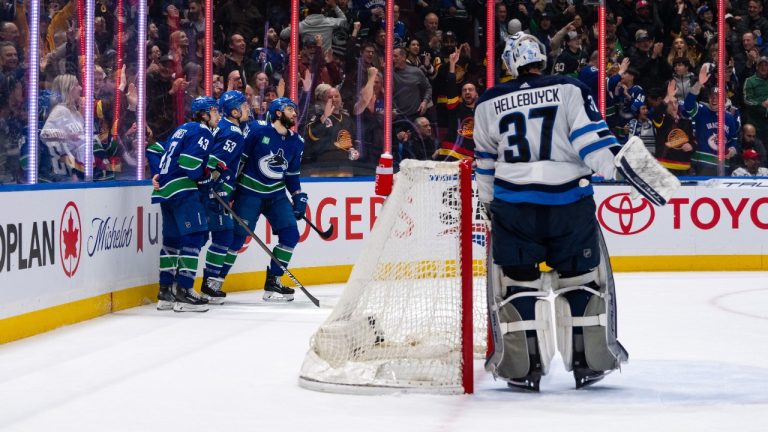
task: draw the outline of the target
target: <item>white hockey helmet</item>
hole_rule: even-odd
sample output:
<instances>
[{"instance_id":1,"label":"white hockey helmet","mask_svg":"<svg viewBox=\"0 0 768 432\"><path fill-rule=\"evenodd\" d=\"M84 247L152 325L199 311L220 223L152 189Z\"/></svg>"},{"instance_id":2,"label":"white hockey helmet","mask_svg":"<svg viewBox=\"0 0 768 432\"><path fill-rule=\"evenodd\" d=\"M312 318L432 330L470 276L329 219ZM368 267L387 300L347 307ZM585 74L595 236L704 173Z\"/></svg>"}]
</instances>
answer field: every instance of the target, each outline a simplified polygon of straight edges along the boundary
<instances>
[{"instance_id":1,"label":"white hockey helmet","mask_svg":"<svg viewBox=\"0 0 768 432\"><path fill-rule=\"evenodd\" d=\"M502 61L513 78L518 76L518 68L530 64L538 62L542 62L545 68L547 62L546 47L534 36L520 31L507 38L505 48L502 54Z\"/></svg>"}]
</instances>

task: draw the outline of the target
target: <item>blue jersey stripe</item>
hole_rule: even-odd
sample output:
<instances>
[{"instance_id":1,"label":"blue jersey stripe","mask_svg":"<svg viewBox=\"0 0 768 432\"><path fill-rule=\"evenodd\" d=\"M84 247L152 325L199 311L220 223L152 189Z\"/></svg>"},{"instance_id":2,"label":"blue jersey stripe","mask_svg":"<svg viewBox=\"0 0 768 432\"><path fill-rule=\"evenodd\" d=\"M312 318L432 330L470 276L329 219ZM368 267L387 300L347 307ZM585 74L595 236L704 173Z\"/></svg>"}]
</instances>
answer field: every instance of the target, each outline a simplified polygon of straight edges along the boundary
<instances>
[{"instance_id":1,"label":"blue jersey stripe","mask_svg":"<svg viewBox=\"0 0 768 432\"><path fill-rule=\"evenodd\" d=\"M497 159L498 155L493 153L477 151L477 149L474 154L476 159Z\"/></svg>"},{"instance_id":2,"label":"blue jersey stripe","mask_svg":"<svg viewBox=\"0 0 768 432\"><path fill-rule=\"evenodd\" d=\"M593 189L591 185L584 187L576 187L560 192L549 192L533 190L523 191L512 191L499 186L494 186L494 198L507 202L514 203L528 203L548 205L563 205L573 203L593 194Z\"/></svg>"},{"instance_id":3,"label":"blue jersey stripe","mask_svg":"<svg viewBox=\"0 0 768 432\"><path fill-rule=\"evenodd\" d=\"M591 153L600 149L613 145L617 145L619 144L617 140L614 136L610 135L589 145L582 148L579 152L579 157L583 160Z\"/></svg>"},{"instance_id":4,"label":"blue jersey stripe","mask_svg":"<svg viewBox=\"0 0 768 432\"><path fill-rule=\"evenodd\" d=\"M488 169L476 168L476 173L482 175L487 175L491 176L495 175L495 169Z\"/></svg>"},{"instance_id":5,"label":"blue jersey stripe","mask_svg":"<svg viewBox=\"0 0 768 432\"><path fill-rule=\"evenodd\" d=\"M607 129L607 124L603 121L591 123L580 128L574 131L570 134L569 139L572 142L583 135L590 132L595 132L599 131L603 129Z\"/></svg>"}]
</instances>

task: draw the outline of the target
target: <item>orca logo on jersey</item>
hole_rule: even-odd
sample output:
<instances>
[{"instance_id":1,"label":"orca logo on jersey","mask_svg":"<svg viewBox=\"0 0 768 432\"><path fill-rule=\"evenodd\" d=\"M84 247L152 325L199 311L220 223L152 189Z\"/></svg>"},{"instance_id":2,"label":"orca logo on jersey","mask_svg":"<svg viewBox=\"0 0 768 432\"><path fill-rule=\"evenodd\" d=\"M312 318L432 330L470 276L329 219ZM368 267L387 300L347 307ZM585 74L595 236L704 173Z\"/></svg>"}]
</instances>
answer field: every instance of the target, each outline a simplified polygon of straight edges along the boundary
<instances>
[{"instance_id":1,"label":"orca logo on jersey","mask_svg":"<svg viewBox=\"0 0 768 432\"><path fill-rule=\"evenodd\" d=\"M614 234L621 235L632 235L637 234L645 230L651 225L655 218L655 211L652 205L645 198L641 199L639 205L635 205L628 193L621 193L608 196L598 207L597 212L597 216L600 223L605 229Z\"/></svg>"},{"instance_id":2,"label":"orca logo on jersey","mask_svg":"<svg viewBox=\"0 0 768 432\"><path fill-rule=\"evenodd\" d=\"M276 154L271 152L260 159L258 163L259 169L263 175L271 179L276 179L274 180L282 179L284 174L288 167L288 163L284 156L284 152L281 148Z\"/></svg>"}]
</instances>

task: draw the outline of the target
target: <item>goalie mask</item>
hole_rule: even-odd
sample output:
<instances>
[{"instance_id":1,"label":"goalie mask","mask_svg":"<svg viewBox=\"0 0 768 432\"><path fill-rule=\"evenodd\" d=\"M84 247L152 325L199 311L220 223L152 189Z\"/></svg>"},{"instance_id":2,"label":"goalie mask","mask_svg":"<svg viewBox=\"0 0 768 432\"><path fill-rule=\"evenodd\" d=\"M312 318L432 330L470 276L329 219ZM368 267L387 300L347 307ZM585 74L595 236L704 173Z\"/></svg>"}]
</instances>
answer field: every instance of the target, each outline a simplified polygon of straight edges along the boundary
<instances>
[{"instance_id":1,"label":"goalie mask","mask_svg":"<svg viewBox=\"0 0 768 432\"><path fill-rule=\"evenodd\" d=\"M505 48L502 54L502 61L506 67L511 76L515 78L519 75L518 70L520 67L534 63L541 62L543 68L546 67L547 60L546 49L542 43L534 36L522 32L518 32L507 39Z\"/></svg>"}]
</instances>

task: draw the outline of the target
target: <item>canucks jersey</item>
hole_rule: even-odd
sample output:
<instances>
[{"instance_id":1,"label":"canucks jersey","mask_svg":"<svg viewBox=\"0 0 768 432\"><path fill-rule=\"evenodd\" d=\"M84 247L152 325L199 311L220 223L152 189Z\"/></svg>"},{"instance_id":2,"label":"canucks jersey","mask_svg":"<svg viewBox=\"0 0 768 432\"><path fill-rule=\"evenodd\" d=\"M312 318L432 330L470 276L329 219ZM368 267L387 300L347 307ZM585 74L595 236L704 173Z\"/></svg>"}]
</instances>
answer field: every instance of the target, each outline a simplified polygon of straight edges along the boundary
<instances>
[{"instance_id":1,"label":"canucks jersey","mask_svg":"<svg viewBox=\"0 0 768 432\"><path fill-rule=\"evenodd\" d=\"M614 106L616 115L609 119L609 123L612 127L621 128L628 123L631 119L635 117L635 114L645 102L645 95L642 87L635 85L627 89L618 85L621 79L621 75L617 73L610 77L608 81L609 103ZM626 135L622 129L621 136Z\"/></svg>"},{"instance_id":2,"label":"canucks jersey","mask_svg":"<svg viewBox=\"0 0 768 432\"><path fill-rule=\"evenodd\" d=\"M197 186L196 181L204 176L205 162L208 156L209 146L213 141L212 131L206 126L196 122L191 122L179 126L167 140L164 146L165 150L157 166L160 186L159 190L153 191L152 202L157 203L181 197L193 193L197 193Z\"/></svg>"},{"instance_id":3,"label":"canucks jersey","mask_svg":"<svg viewBox=\"0 0 768 432\"><path fill-rule=\"evenodd\" d=\"M300 189L300 165L304 146L304 142L301 136L292 131L288 131L288 135L283 136L270 124L264 121L252 120L246 126L245 131L244 149L242 160L244 165L242 174L237 181L238 194L255 195L266 197L274 197L284 193L285 188L290 194Z\"/></svg>"},{"instance_id":4,"label":"canucks jersey","mask_svg":"<svg viewBox=\"0 0 768 432\"><path fill-rule=\"evenodd\" d=\"M687 115L695 124L694 131L698 145L692 159L710 165L718 165L718 133L719 129L718 120L718 113L709 108L709 106L702 103L697 102L697 96L689 92L684 101L684 109ZM728 148L735 147L737 142L739 125L735 117L726 110L725 117L725 124L726 154Z\"/></svg>"},{"instance_id":5,"label":"canucks jersey","mask_svg":"<svg viewBox=\"0 0 768 432\"><path fill-rule=\"evenodd\" d=\"M240 127L223 117L219 122L214 133L214 142L207 163L207 167L212 170L219 166L223 166L226 170L221 179L222 191L228 195L234 190L236 179L236 174L241 156L244 150L244 135Z\"/></svg>"},{"instance_id":6,"label":"canucks jersey","mask_svg":"<svg viewBox=\"0 0 768 432\"><path fill-rule=\"evenodd\" d=\"M615 178L614 156L610 148L618 145L616 138L610 134L607 124L602 120L588 87L571 77L528 75L487 90L480 99L475 111L474 139L480 201L485 202L497 199L513 203L530 203L550 205L562 205L574 202L594 193L589 180L594 170L607 178Z\"/></svg>"}]
</instances>

